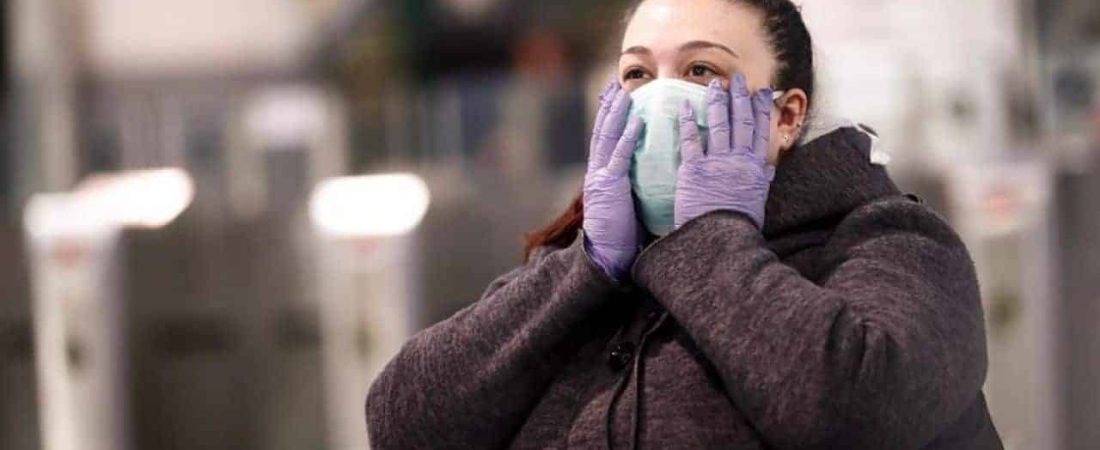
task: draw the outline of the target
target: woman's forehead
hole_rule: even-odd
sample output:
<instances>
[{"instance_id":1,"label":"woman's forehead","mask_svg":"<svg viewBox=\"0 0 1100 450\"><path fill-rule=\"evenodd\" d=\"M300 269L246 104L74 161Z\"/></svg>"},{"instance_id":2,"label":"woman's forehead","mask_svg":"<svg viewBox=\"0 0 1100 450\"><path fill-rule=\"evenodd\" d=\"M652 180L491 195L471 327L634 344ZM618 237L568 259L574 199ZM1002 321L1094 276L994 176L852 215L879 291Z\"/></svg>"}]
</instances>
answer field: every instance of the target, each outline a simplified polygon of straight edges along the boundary
<instances>
[{"instance_id":1,"label":"woman's forehead","mask_svg":"<svg viewBox=\"0 0 1100 450\"><path fill-rule=\"evenodd\" d=\"M673 53L686 43L701 41L713 42L730 48L739 54L756 52L765 47L759 14L751 8L726 0L648 0L640 6L630 21L622 43L622 51L643 46L659 56L664 53Z\"/></svg>"}]
</instances>

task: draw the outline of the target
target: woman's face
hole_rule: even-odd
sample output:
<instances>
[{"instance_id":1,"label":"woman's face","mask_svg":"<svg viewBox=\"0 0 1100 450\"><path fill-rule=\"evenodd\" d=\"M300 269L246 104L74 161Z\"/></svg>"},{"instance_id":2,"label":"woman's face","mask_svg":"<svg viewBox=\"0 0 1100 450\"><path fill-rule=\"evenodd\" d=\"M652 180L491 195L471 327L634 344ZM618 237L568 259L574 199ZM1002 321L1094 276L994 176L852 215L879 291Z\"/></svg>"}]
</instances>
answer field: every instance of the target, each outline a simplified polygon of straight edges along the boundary
<instances>
[{"instance_id":1,"label":"woman's face","mask_svg":"<svg viewBox=\"0 0 1100 450\"><path fill-rule=\"evenodd\" d=\"M745 74L751 92L770 86L777 69L777 62L768 42L761 13L751 7L727 0L648 0L641 4L629 23L622 44L618 75L625 89L632 91L655 79L661 78L678 79L706 86L713 78L719 78L727 88L735 72ZM772 148L769 152L769 161L775 164L780 149L783 145L779 124L782 114L772 113Z\"/></svg>"}]
</instances>

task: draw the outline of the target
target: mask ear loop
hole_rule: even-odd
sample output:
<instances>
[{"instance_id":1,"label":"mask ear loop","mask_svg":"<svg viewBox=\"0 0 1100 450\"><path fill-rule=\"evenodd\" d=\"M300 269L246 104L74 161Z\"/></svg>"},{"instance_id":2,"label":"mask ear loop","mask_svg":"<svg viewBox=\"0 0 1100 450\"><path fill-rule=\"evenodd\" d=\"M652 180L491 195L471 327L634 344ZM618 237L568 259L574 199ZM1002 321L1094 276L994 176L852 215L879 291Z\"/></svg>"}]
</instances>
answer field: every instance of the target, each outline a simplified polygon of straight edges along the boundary
<instances>
[{"instance_id":1,"label":"mask ear loop","mask_svg":"<svg viewBox=\"0 0 1100 450\"><path fill-rule=\"evenodd\" d=\"M777 104L776 105L776 106L780 106L777 102L788 92L785 90L773 90L772 99L773 103Z\"/></svg>"}]
</instances>

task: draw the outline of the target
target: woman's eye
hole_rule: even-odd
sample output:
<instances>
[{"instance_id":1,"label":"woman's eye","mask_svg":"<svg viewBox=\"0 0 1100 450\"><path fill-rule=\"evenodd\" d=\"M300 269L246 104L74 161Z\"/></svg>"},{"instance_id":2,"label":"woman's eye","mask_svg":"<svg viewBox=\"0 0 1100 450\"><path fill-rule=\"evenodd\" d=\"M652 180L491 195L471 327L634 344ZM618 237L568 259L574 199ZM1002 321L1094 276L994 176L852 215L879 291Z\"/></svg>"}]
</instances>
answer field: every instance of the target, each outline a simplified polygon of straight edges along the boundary
<instances>
[{"instance_id":1,"label":"woman's eye","mask_svg":"<svg viewBox=\"0 0 1100 450\"><path fill-rule=\"evenodd\" d=\"M705 77L718 75L715 71L709 67L705 65L700 64L696 64L691 66L690 71L690 75L694 77Z\"/></svg>"},{"instance_id":2,"label":"woman's eye","mask_svg":"<svg viewBox=\"0 0 1100 450\"><path fill-rule=\"evenodd\" d=\"M645 72L640 69L632 69L624 74L624 80L628 80L643 79L645 76Z\"/></svg>"}]
</instances>

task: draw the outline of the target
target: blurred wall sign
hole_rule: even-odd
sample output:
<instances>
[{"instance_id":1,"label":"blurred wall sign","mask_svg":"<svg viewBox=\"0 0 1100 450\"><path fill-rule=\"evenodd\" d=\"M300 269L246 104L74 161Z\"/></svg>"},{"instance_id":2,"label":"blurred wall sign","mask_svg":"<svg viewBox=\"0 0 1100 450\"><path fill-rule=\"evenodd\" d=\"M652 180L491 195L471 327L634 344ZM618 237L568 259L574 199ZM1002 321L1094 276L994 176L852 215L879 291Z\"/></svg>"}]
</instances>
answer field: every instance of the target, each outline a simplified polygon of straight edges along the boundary
<instances>
[{"instance_id":1,"label":"blurred wall sign","mask_svg":"<svg viewBox=\"0 0 1100 450\"><path fill-rule=\"evenodd\" d=\"M423 180L412 174L389 174L334 179L321 182L315 190L310 205L310 217L315 231L316 285L321 310L322 348L330 449L346 450L369 448L362 415L362 403L372 380L417 328L421 308L416 301L414 242L411 233L420 223L430 203L430 194Z\"/></svg>"},{"instance_id":2,"label":"blurred wall sign","mask_svg":"<svg viewBox=\"0 0 1100 450\"><path fill-rule=\"evenodd\" d=\"M951 187L960 226L982 237L994 237L1019 233L1045 219L1044 212L1051 202L1052 188L1049 169L1039 163L1029 162L974 164L956 167L956 175L951 178Z\"/></svg>"},{"instance_id":3,"label":"blurred wall sign","mask_svg":"<svg viewBox=\"0 0 1100 450\"><path fill-rule=\"evenodd\" d=\"M24 223L31 269L37 372L39 385L42 444L46 450L125 450L133 447L128 405L126 350L118 247L120 232L127 227L157 228L169 223L190 205L193 191L190 177L181 170L167 169L96 176L83 183L72 193L38 195L31 198L25 212Z\"/></svg>"}]
</instances>

